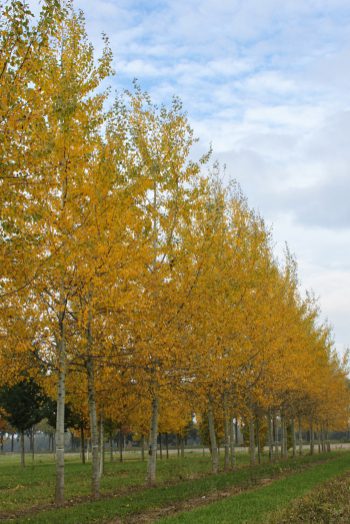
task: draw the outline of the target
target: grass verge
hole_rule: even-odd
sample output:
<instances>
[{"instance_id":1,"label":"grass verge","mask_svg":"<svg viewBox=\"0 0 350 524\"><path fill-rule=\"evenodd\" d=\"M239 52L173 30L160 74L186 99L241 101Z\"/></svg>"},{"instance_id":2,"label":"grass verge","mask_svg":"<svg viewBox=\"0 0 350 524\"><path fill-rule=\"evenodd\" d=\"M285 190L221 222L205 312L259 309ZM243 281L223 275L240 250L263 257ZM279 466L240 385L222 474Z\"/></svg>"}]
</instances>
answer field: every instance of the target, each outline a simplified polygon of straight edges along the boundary
<instances>
[{"instance_id":1,"label":"grass verge","mask_svg":"<svg viewBox=\"0 0 350 524\"><path fill-rule=\"evenodd\" d=\"M350 473L345 474L329 481L317 489L314 489L305 496L291 503L287 508L272 515L268 522L270 524L297 524L301 523L334 524L348 524L350 521Z\"/></svg>"},{"instance_id":2,"label":"grass verge","mask_svg":"<svg viewBox=\"0 0 350 524\"><path fill-rule=\"evenodd\" d=\"M273 479L283 475L292 474L309 467L315 468L317 471L324 466L330 466L331 471L338 471L345 462L350 466L350 453L343 453L319 455L311 457L307 456L296 459L274 464L257 466L253 468L241 468L229 473L221 473L191 480L183 480L176 484L172 483L124 495L119 494L96 501L88 501L68 507L59 508L53 507L48 511L37 512L16 518L11 518L11 522L22 523L26 522L37 523L54 523L77 524L99 522L119 522L130 521L130 517L143 514L155 509L175 505L179 502L207 495L213 492L227 489L236 486L240 489L248 489L258 485L261 479ZM205 522L231 522L233 521L215 520L210 515ZM193 512L185 514L190 516L188 522L200 522L196 516L190 517ZM211 506L202 509L210 511ZM325 465L319 462L326 461ZM233 498L239 498L240 494ZM176 518L184 518L180 516ZM182 520L178 522L186 522Z\"/></svg>"},{"instance_id":3,"label":"grass verge","mask_svg":"<svg viewBox=\"0 0 350 524\"><path fill-rule=\"evenodd\" d=\"M271 484L256 490L251 491L202 507L172 517L159 520L159 522L170 524L194 524L225 524L232 523L237 524L267 522L270 513L288 505L292 500L302 496L316 486L350 469L350 454L345 452L342 456L330 461L316 465L312 468L306 470L276 481Z\"/></svg>"}]
</instances>

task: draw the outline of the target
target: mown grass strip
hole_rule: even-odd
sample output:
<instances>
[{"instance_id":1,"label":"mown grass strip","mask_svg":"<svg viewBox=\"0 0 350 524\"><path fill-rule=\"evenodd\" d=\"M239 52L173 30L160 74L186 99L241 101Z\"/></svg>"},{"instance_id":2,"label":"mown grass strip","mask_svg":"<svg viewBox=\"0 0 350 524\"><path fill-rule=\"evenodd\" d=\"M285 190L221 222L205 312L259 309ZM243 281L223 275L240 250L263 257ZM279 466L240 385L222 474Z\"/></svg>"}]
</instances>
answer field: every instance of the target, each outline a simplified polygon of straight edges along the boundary
<instances>
[{"instance_id":1,"label":"mown grass strip","mask_svg":"<svg viewBox=\"0 0 350 524\"><path fill-rule=\"evenodd\" d=\"M347 461L350 465L350 453L316 455L313 457L307 456L296 459L274 464L257 466L253 468L244 468L228 473L223 473L192 480L186 480L174 485L165 485L124 496L87 502L70 507L58 508L11 520L11 522L22 523L26 522L37 523L53 523L78 524L97 522L108 522L118 518L122 520L131 515L174 504L178 502L205 495L216 490L223 490L233 486L238 486L244 489L255 486L259 480L267 477L274 478L282 474L290 474L307 466L318 467L317 462L324 461L337 463Z\"/></svg>"},{"instance_id":2,"label":"mown grass strip","mask_svg":"<svg viewBox=\"0 0 350 524\"><path fill-rule=\"evenodd\" d=\"M286 506L294 499L300 497L317 485L322 483L335 476L350 470L350 453L345 454L332 461L317 465L315 467L274 482L269 485L256 490L240 494L236 496L171 517L159 520L160 523L173 524L179 523L184 524L227 524L231 523L237 524L267 522L269 513Z\"/></svg>"},{"instance_id":3,"label":"mown grass strip","mask_svg":"<svg viewBox=\"0 0 350 524\"><path fill-rule=\"evenodd\" d=\"M51 456L43 455L38 455L33 465L28 461L26 468L21 468L18 462L18 457L6 456L0 457L0 513L25 509L37 505L48 505L52 503L55 486L55 465ZM101 483L101 491L103 495L118 491L119 495L134 489L144 489L147 463L134 459L121 463L117 461L105 463L105 471ZM157 477L159 484L173 482L178 482L190 478L202 477L209 474L211 465L209 456L202 457L201 454L189 453L183 459L173 456L168 460L159 460L157 467ZM81 464L78 455L73 458L67 453L67 461L65 469L65 492L67 501L81 497L89 497L91 490L91 464ZM248 463L248 454L238 453L237 456L240 466Z\"/></svg>"},{"instance_id":4,"label":"mown grass strip","mask_svg":"<svg viewBox=\"0 0 350 524\"><path fill-rule=\"evenodd\" d=\"M294 501L282 510L273 513L269 519L268 524L292 524L306 523L329 524L349 524L350 520L350 472L349 472L327 482L320 487L314 488L306 495Z\"/></svg>"}]
</instances>

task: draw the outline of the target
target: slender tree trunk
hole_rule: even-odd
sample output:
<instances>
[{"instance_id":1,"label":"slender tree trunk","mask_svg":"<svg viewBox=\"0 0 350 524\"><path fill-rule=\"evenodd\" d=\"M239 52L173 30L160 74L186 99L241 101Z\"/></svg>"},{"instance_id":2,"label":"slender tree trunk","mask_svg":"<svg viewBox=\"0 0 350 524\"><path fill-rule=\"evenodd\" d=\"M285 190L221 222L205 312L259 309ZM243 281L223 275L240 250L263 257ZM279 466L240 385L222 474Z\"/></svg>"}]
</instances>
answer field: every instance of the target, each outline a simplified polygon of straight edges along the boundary
<instances>
[{"instance_id":1,"label":"slender tree trunk","mask_svg":"<svg viewBox=\"0 0 350 524\"><path fill-rule=\"evenodd\" d=\"M113 439L111 435L109 440L110 450L110 462L113 462L114 459L113 454Z\"/></svg>"},{"instance_id":2,"label":"slender tree trunk","mask_svg":"<svg viewBox=\"0 0 350 524\"><path fill-rule=\"evenodd\" d=\"M183 436L181 436L180 444L181 450L181 458L184 458L185 454L185 440Z\"/></svg>"},{"instance_id":3,"label":"slender tree trunk","mask_svg":"<svg viewBox=\"0 0 350 524\"><path fill-rule=\"evenodd\" d=\"M279 455L279 431L277 417L278 416L274 415L273 421L274 429L275 453L275 457L278 461Z\"/></svg>"},{"instance_id":4,"label":"slender tree trunk","mask_svg":"<svg viewBox=\"0 0 350 524\"><path fill-rule=\"evenodd\" d=\"M288 457L288 431L286 418L284 415L283 420L283 431L284 441L283 454L283 458L287 459Z\"/></svg>"},{"instance_id":5,"label":"slender tree trunk","mask_svg":"<svg viewBox=\"0 0 350 524\"><path fill-rule=\"evenodd\" d=\"M320 427L320 433L319 437L320 436L321 451L323 454L324 450L324 429L322 424Z\"/></svg>"},{"instance_id":6,"label":"slender tree trunk","mask_svg":"<svg viewBox=\"0 0 350 524\"><path fill-rule=\"evenodd\" d=\"M327 425L326 432L327 449L327 452L331 452L331 444L330 440L329 429Z\"/></svg>"},{"instance_id":7,"label":"slender tree trunk","mask_svg":"<svg viewBox=\"0 0 350 524\"><path fill-rule=\"evenodd\" d=\"M158 415L159 403L158 398L159 397L155 396L152 401L152 410L150 431L149 448L149 452L147 472L147 484L151 486L155 484L156 480L156 460L157 446L158 424Z\"/></svg>"},{"instance_id":8,"label":"slender tree trunk","mask_svg":"<svg viewBox=\"0 0 350 524\"><path fill-rule=\"evenodd\" d=\"M13 454L14 450L14 435L12 432L11 437L11 451Z\"/></svg>"},{"instance_id":9,"label":"slender tree trunk","mask_svg":"<svg viewBox=\"0 0 350 524\"><path fill-rule=\"evenodd\" d=\"M237 444L237 441L235 437L235 425L232 414L231 413L230 424L230 464L231 468L235 468L236 463L235 445Z\"/></svg>"},{"instance_id":10,"label":"slender tree trunk","mask_svg":"<svg viewBox=\"0 0 350 524\"><path fill-rule=\"evenodd\" d=\"M60 504L64 502L64 436L65 430L64 426L65 416L65 389L66 367L66 352L65 339L64 320L60 318L60 338L57 343L58 354L59 360L58 381L56 427L55 445L56 447L56 477L55 500L56 504Z\"/></svg>"},{"instance_id":11,"label":"slender tree trunk","mask_svg":"<svg viewBox=\"0 0 350 524\"><path fill-rule=\"evenodd\" d=\"M120 429L118 438L119 450L119 460L122 464L123 460L123 440L122 429L121 431Z\"/></svg>"},{"instance_id":12,"label":"slender tree trunk","mask_svg":"<svg viewBox=\"0 0 350 524\"><path fill-rule=\"evenodd\" d=\"M292 455L294 459L296 455L296 441L295 426L295 422L294 418L292 418L291 423L291 427L292 445Z\"/></svg>"},{"instance_id":13,"label":"slender tree trunk","mask_svg":"<svg viewBox=\"0 0 350 524\"><path fill-rule=\"evenodd\" d=\"M180 441L179 436L180 435L176 434L176 438L177 454L178 459L180 456Z\"/></svg>"},{"instance_id":14,"label":"slender tree trunk","mask_svg":"<svg viewBox=\"0 0 350 524\"><path fill-rule=\"evenodd\" d=\"M301 418L299 415L298 420L298 431L299 449L299 454L301 457L302 453L302 445L303 447L302 433Z\"/></svg>"},{"instance_id":15,"label":"slender tree trunk","mask_svg":"<svg viewBox=\"0 0 350 524\"><path fill-rule=\"evenodd\" d=\"M25 467L25 447L24 436L24 432L23 429L20 433L20 437L21 455L21 467Z\"/></svg>"},{"instance_id":16,"label":"slender tree trunk","mask_svg":"<svg viewBox=\"0 0 350 524\"><path fill-rule=\"evenodd\" d=\"M163 457L162 440L162 435L163 434L159 433L159 450L160 458L162 461Z\"/></svg>"},{"instance_id":17,"label":"slender tree trunk","mask_svg":"<svg viewBox=\"0 0 350 524\"><path fill-rule=\"evenodd\" d=\"M227 472L230 468L230 423L228 403L228 396L225 390L223 397L224 419L224 468Z\"/></svg>"},{"instance_id":18,"label":"slender tree trunk","mask_svg":"<svg viewBox=\"0 0 350 524\"><path fill-rule=\"evenodd\" d=\"M168 434L166 431L165 435L165 439L166 453L166 458L169 459L169 445L168 438Z\"/></svg>"},{"instance_id":19,"label":"slender tree trunk","mask_svg":"<svg viewBox=\"0 0 350 524\"><path fill-rule=\"evenodd\" d=\"M85 454L85 441L84 428L83 423L80 428L80 432L81 448L81 453L82 463L84 464L86 463Z\"/></svg>"},{"instance_id":20,"label":"slender tree trunk","mask_svg":"<svg viewBox=\"0 0 350 524\"><path fill-rule=\"evenodd\" d=\"M35 451L35 436L34 427L32 427L30 433L31 447L32 459L32 463L34 463Z\"/></svg>"},{"instance_id":21,"label":"slender tree trunk","mask_svg":"<svg viewBox=\"0 0 350 524\"><path fill-rule=\"evenodd\" d=\"M145 460L144 445L145 447L144 436L143 434L141 437L140 446L141 444L141 456L143 462Z\"/></svg>"},{"instance_id":22,"label":"slender tree trunk","mask_svg":"<svg viewBox=\"0 0 350 524\"><path fill-rule=\"evenodd\" d=\"M310 422L310 455L313 455L314 453L314 438L313 421L311 417Z\"/></svg>"},{"instance_id":23,"label":"slender tree trunk","mask_svg":"<svg viewBox=\"0 0 350 524\"><path fill-rule=\"evenodd\" d=\"M99 451L99 441L97 415L95 392L94 367L93 357L89 356L86 364L88 383L88 400L90 420L91 443L92 451L92 494L94 498L99 498L100 480Z\"/></svg>"},{"instance_id":24,"label":"slender tree trunk","mask_svg":"<svg viewBox=\"0 0 350 524\"><path fill-rule=\"evenodd\" d=\"M273 425L271 413L269 410L267 417L268 423L268 436L269 456L269 460L270 464L272 462L274 458L273 449Z\"/></svg>"},{"instance_id":25,"label":"slender tree trunk","mask_svg":"<svg viewBox=\"0 0 350 524\"><path fill-rule=\"evenodd\" d=\"M324 453L326 450L325 432L325 430L324 425L322 428L322 452Z\"/></svg>"},{"instance_id":26,"label":"slender tree trunk","mask_svg":"<svg viewBox=\"0 0 350 524\"><path fill-rule=\"evenodd\" d=\"M219 465L219 460L217 442L216 438L214 420L212 402L211 397L209 397L208 404L208 418L209 432L211 449L212 469L212 473L218 473Z\"/></svg>"},{"instance_id":27,"label":"slender tree trunk","mask_svg":"<svg viewBox=\"0 0 350 524\"><path fill-rule=\"evenodd\" d=\"M252 415L249 421L249 445L250 463L251 465L255 464L256 460L255 459L255 433L254 428L255 430L255 423L254 418Z\"/></svg>"},{"instance_id":28,"label":"slender tree trunk","mask_svg":"<svg viewBox=\"0 0 350 524\"><path fill-rule=\"evenodd\" d=\"M100 460L99 475L102 476L104 472L105 451L104 438L104 431L103 416L102 411L100 415L99 426L99 435L100 453L100 457L99 455Z\"/></svg>"},{"instance_id":29,"label":"slender tree trunk","mask_svg":"<svg viewBox=\"0 0 350 524\"><path fill-rule=\"evenodd\" d=\"M321 435L320 428L317 433L318 445L318 452L320 455L321 451Z\"/></svg>"},{"instance_id":30,"label":"slender tree trunk","mask_svg":"<svg viewBox=\"0 0 350 524\"><path fill-rule=\"evenodd\" d=\"M258 463L261 464L261 449L260 432L260 428L259 417L257 417L256 420L256 428L257 440L258 458Z\"/></svg>"},{"instance_id":31,"label":"slender tree trunk","mask_svg":"<svg viewBox=\"0 0 350 524\"><path fill-rule=\"evenodd\" d=\"M281 458L285 458L285 418L283 412L281 414Z\"/></svg>"}]
</instances>

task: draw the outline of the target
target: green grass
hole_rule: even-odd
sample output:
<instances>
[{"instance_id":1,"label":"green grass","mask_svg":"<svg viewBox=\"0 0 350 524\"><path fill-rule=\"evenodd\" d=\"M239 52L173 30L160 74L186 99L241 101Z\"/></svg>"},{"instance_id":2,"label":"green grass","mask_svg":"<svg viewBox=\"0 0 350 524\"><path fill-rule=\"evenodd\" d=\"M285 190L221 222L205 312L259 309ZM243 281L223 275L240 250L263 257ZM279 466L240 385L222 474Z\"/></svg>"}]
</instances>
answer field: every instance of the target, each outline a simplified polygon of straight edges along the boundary
<instances>
[{"instance_id":1,"label":"green grass","mask_svg":"<svg viewBox=\"0 0 350 524\"><path fill-rule=\"evenodd\" d=\"M350 453L306 456L296 460L290 460L272 465L266 464L252 468L248 467L242 467L233 472L216 475L208 475L193 479L186 479L186 475L201 474L208 469L208 457L189 456L183 460L173 459L166 461L159 462L159 472L163 483L156 488L139 490L95 501L82 502L70 507L56 508L10 520L19 523L29 522L34 523L58 523L77 524L97 522L102 523L118 517L124 520L127 516L171 505L197 497L204 496L213 491L226 489L235 486L246 488L254 486L260 479L268 477L272 478L282 474L297 472L308 464L315 468L315 478L319 478L319 467L322 475L324 465L316 465L317 461L324 460L330 461L325 466L338 471L345 463L350 466ZM135 462L117 465L112 463L111 468L115 475L122 468L130 474L128 486L137 485L137 483L132 484L131 478L138 481L138 485L143 484L145 464ZM218 510L210 510L217 504L213 504L200 510L208 513L209 517L202 522L232 522L223 520L213 520ZM189 518L178 522L197 522L197 516L190 512L177 518ZM79 464L71 464L67 469L71 469L79 473ZM125 477L121 479L119 474L119 487L125 485ZM239 499L241 494L229 500ZM49 466L42 464L43 470ZM172 484L164 484L167 479ZM302 474L308 474L309 470Z\"/></svg>"},{"instance_id":2,"label":"green grass","mask_svg":"<svg viewBox=\"0 0 350 524\"><path fill-rule=\"evenodd\" d=\"M20 468L18 456L0 455L0 512L17 510L40 504L48 504L52 502L55 486L55 467L53 455L37 455L33 466L28 458L26 468ZM112 463L106 461L104 474L101 481L101 493L106 494L112 492L126 492L132 487L145 485L147 463L139 460L137 453L129 453L125 462L116 461ZM184 459L173 456L168 460L159 460L157 464L157 473L158 485L167 482L176 482L190 478L206 475L210 473L210 456L201 456L201 453L187 453ZM80 463L79 456L67 454L65 472L65 494L67 500L89 495L91 491L91 464L84 465ZM238 458L238 465L245 465L248 461L247 454L239 453Z\"/></svg>"},{"instance_id":3,"label":"green grass","mask_svg":"<svg viewBox=\"0 0 350 524\"><path fill-rule=\"evenodd\" d=\"M292 500L302 496L311 489L333 477L350 470L350 453L344 453L344 455L326 463L317 465L315 467L280 480L275 481L271 484L249 492L242 493L236 496L195 509L186 513L158 521L169 524L185 523L208 524L225 524L232 523L237 524L267 522L270 514L280 508L288 505Z\"/></svg>"},{"instance_id":4,"label":"green grass","mask_svg":"<svg viewBox=\"0 0 350 524\"><path fill-rule=\"evenodd\" d=\"M308 494L301 498L294 501L285 508L273 514L269 520L269 524L295 524L304 523L329 524L349 524L350 520L350 472L331 480L316 489L311 490Z\"/></svg>"}]
</instances>

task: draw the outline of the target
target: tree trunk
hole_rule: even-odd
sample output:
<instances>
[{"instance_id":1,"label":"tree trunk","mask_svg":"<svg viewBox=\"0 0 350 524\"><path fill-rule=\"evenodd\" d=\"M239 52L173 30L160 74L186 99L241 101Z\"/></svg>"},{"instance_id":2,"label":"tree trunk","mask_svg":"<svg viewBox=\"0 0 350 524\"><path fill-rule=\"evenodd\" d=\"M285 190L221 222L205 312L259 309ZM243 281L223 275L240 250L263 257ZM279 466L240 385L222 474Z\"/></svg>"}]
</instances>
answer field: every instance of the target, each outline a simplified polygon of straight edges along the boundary
<instances>
[{"instance_id":1,"label":"tree trunk","mask_svg":"<svg viewBox=\"0 0 350 524\"><path fill-rule=\"evenodd\" d=\"M165 439L166 453L166 458L169 459L169 445L168 438L168 434L166 431L165 435Z\"/></svg>"},{"instance_id":2,"label":"tree trunk","mask_svg":"<svg viewBox=\"0 0 350 524\"><path fill-rule=\"evenodd\" d=\"M318 441L318 451L320 455L321 452L321 433L319 429L317 433Z\"/></svg>"},{"instance_id":3,"label":"tree trunk","mask_svg":"<svg viewBox=\"0 0 350 524\"><path fill-rule=\"evenodd\" d=\"M11 437L11 451L13 454L14 450L14 435L12 432Z\"/></svg>"},{"instance_id":4,"label":"tree trunk","mask_svg":"<svg viewBox=\"0 0 350 524\"><path fill-rule=\"evenodd\" d=\"M327 425L326 432L326 442L327 452L330 452L331 450L331 444L329 434L329 429Z\"/></svg>"},{"instance_id":5,"label":"tree trunk","mask_svg":"<svg viewBox=\"0 0 350 524\"><path fill-rule=\"evenodd\" d=\"M21 453L21 466L24 467L25 467L25 448L24 437L24 433L23 429L20 433L20 437Z\"/></svg>"},{"instance_id":6,"label":"tree trunk","mask_svg":"<svg viewBox=\"0 0 350 524\"><path fill-rule=\"evenodd\" d=\"M86 463L85 454L85 443L84 428L83 423L80 428L81 446L81 451L82 463L84 464Z\"/></svg>"},{"instance_id":7,"label":"tree trunk","mask_svg":"<svg viewBox=\"0 0 350 524\"><path fill-rule=\"evenodd\" d=\"M119 451L119 460L122 464L123 460L123 439L122 430L120 430L119 433L118 437Z\"/></svg>"},{"instance_id":8,"label":"tree trunk","mask_svg":"<svg viewBox=\"0 0 350 524\"><path fill-rule=\"evenodd\" d=\"M291 423L291 427L292 445L292 455L294 459L296 455L296 442L295 427L295 423L294 418L292 418Z\"/></svg>"},{"instance_id":9,"label":"tree trunk","mask_svg":"<svg viewBox=\"0 0 350 524\"><path fill-rule=\"evenodd\" d=\"M322 440L322 452L324 453L326 450L325 433L325 429L323 425L322 427L322 434L321 432Z\"/></svg>"},{"instance_id":10,"label":"tree trunk","mask_svg":"<svg viewBox=\"0 0 350 524\"><path fill-rule=\"evenodd\" d=\"M275 451L275 459L279 460L278 459L279 455L279 449L278 432L278 428L277 417L278 416L274 415L273 420L274 435Z\"/></svg>"},{"instance_id":11,"label":"tree trunk","mask_svg":"<svg viewBox=\"0 0 350 524\"><path fill-rule=\"evenodd\" d=\"M113 462L114 459L113 454L113 439L111 435L109 440L110 448L110 462Z\"/></svg>"},{"instance_id":12,"label":"tree trunk","mask_svg":"<svg viewBox=\"0 0 350 524\"><path fill-rule=\"evenodd\" d=\"M281 458L284 458L285 456L285 431L284 416L282 412L281 415Z\"/></svg>"},{"instance_id":13,"label":"tree trunk","mask_svg":"<svg viewBox=\"0 0 350 524\"><path fill-rule=\"evenodd\" d=\"M178 459L180 455L180 443L179 436L180 435L176 434L176 438L177 454Z\"/></svg>"},{"instance_id":14,"label":"tree trunk","mask_svg":"<svg viewBox=\"0 0 350 524\"><path fill-rule=\"evenodd\" d=\"M144 435L142 435L140 444L141 446L141 456L143 462L145 460L144 447L145 442L144 441Z\"/></svg>"},{"instance_id":15,"label":"tree trunk","mask_svg":"<svg viewBox=\"0 0 350 524\"><path fill-rule=\"evenodd\" d=\"M298 420L298 431L299 449L299 454L301 457L302 453L302 444L303 446L302 435L301 418L299 415Z\"/></svg>"},{"instance_id":16,"label":"tree trunk","mask_svg":"<svg viewBox=\"0 0 350 524\"><path fill-rule=\"evenodd\" d=\"M288 440L287 430L286 419L284 413L281 416L281 428L282 432L281 441L281 454L283 459L286 459L288 456L288 449L287 438Z\"/></svg>"},{"instance_id":17,"label":"tree trunk","mask_svg":"<svg viewBox=\"0 0 350 524\"><path fill-rule=\"evenodd\" d=\"M34 463L35 449L35 436L34 427L32 427L30 431L30 439L31 447L32 459L32 463Z\"/></svg>"},{"instance_id":18,"label":"tree trunk","mask_svg":"<svg viewBox=\"0 0 350 524\"><path fill-rule=\"evenodd\" d=\"M310 455L313 455L314 453L314 439L313 422L311 418L310 421Z\"/></svg>"},{"instance_id":19,"label":"tree trunk","mask_svg":"<svg viewBox=\"0 0 350 524\"><path fill-rule=\"evenodd\" d=\"M219 465L219 460L217 443L215 431L214 418L213 413L212 402L211 397L209 397L208 404L208 418L209 432L211 449L212 469L212 473L218 473Z\"/></svg>"},{"instance_id":20,"label":"tree trunk","mask_svg":"<svg viewBox=\"0 0 350 524\"><path fill-rule=\"evenodd\" d=\"M269 410L267 417L268 423L268 438L269 456L269 460L270 464L272 462L274 458L273 453L273 425L271 413Z\"/></svg>"},{"instance_id":21,"label":"tree trunk","mask_svg":"<svg viewBox=\"0 0 350 524\"><path fill-rule=\"evenodd\" d=\"M55 500L56 504L60 504L64 502L64 436L65 430L64 426L65 418L65 389L66 367L66 357L65 336L63 319L60 320L60 338L57 344L59 359L58 382L56 426L55 447L56 445L56 477Z\"/></svg>"},{"instance_id":22,"label":"tree trunk","mask_svg":"<svg viewBox=\"0 0 350 524\"><path fill-rule=\"evenodd\" d=\"M227 471L230 469L230 422L228 404L228 396L225 390L223 397L224 419L224 470ZM232 422L231 425L232 427Z\"/></svg>"},{"instance_id":23,"label":"tree trunk","mask_svg":"<svg viewBox=\"0 0 350 524\"><path fill-rule=\"evenodd\" d=\"M237 441L235 437L235 425L232 414L231 413L230 424L230 465L232 469L235 467L236 463L235 446L237 443Z\"/></svg>"},{"instance_id":24,"label":"tree trunk","mask_svg":"<svg viewBox=\"0 0 350 524\"><path fill-rule=\"evenodd\" d=\"M261 464L261 449L260 432L260 428L259 417L257 417L256 420L256 427L257 439L258 457L258 463Z\"/></svg>"},{"instance_id":25,"label":"tree trunk","mask_svg":"<svg viewBox=\"0 0 350 524\"><path fill-rule=\"evenodd\" d=\"M104 464L105 458L104 447L105 449L104 442L104 431L103 416L102 411L100 415L99 426L99 434L100 454L100 464L99 471L100 479L104 472Z\"/></svg>"},{"instance_id":26,"label":"tree trunk","mask_svg":"<svg viewBox=\"0 0 350 524\"><path fill-rule=\"evenodd\" d=\"M183 436L181 436L180 445L181 443L181 458L184 458L185 454L185 440Z\"/></svg>"},{"instance_id":27,"label":"tree trunk","mask_svg":"<svg viewBox=\"0 0 350 524\"><path fill-rule=\"evenodd\" d=\"M149 452L147 472L147 484L151 486L155 484L156 480L156 460L157 446L158 424L158 406L159 404L158 397L155 396L152 401L152 407L151 422L150 431L149 448Z\"/></svg>"},{"instance_id":28,"label":"tree trunk","mask_svg":"<svg viewBox=\"0 0 350 524\"><path fill-rule=\"evenodd\" d=\"M92 494L94 498L99 498L100 480L99 455L98 428L95 393L94 370L94 363L92 357L89 356L86 364L88 383L88 401L90 420L90 426L92 454Z\"/></svg>"},{"instance_id":29,"label":"tree trunk","mask_svg":"<svg viewBox=\"0 0 350 524\"><path fill-rule=\"evenodd\" d=\"M163 434L159 433L159 446L160 458L162 461L163 457L162 441L162 435Z\"/></svg>"},{"instance_id":30,"label":"tree trunk","mask_svg":"<svg viewBox=\"0 0 350 524\"><path fill-rule=\"evenodd\" d=\"M254 428L255 430L255 423L254 418L252 415L249 422L249 444L250 464L254 465L256 461L255 458L255 433Z\"/></svg>"}]
</instances>

